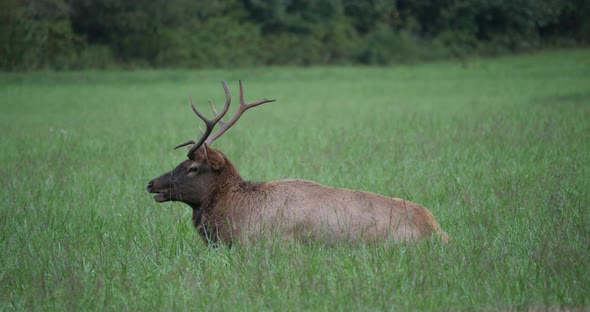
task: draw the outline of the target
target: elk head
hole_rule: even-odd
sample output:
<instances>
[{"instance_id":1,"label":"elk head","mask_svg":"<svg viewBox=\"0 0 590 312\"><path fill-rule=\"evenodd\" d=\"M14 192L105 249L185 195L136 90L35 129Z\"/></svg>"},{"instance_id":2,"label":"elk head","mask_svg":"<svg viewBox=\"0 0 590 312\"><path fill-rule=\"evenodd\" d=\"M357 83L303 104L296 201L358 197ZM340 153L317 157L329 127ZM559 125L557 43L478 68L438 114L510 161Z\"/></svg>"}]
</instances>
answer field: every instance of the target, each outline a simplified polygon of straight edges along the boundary
<instances>
[{"instance_id":1,"label":"elk head","mask_svg":"<svg viewBox=\"0 0 590 312\"><path fill-rule=\"evenodd\" d=\"M214 116L211 120L207 118L197 110L191 98L190 99L191 106L195 114L204 121L206 128L198 141L191 140L177 145L174 149L190 145L187 155L188 159L180 163L176 168L149 182L146 190L151 193L155 193L154 200L158 202L181 201L197 210L217 195L217 189L236 179L241 180L236 170L229 160L219 151L208 146L235 124L244 112L248 109L274 100L263 99L248 103L244 101L242 82L239 80L240 97L240 107L228 123L222 121L223 116L227 113L231 102L231 95L225 81L221 82L226 96L224 108L219 114L209 100ZM210 137L211 133L216 125L219 125L219 130Z\"/></svg>"}]
</instances>

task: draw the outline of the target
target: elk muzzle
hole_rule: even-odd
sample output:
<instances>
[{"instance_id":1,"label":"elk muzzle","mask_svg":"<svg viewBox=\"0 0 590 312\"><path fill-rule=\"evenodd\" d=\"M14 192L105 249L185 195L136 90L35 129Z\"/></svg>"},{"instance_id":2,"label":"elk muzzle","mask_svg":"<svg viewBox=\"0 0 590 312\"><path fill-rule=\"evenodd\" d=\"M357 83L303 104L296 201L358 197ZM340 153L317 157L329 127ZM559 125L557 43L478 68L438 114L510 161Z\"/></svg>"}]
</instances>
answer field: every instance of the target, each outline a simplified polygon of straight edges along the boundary
<instances>
[{"instance_id":1,"label":"elk muzzle","mask_svg":"<svg viewBox=\"0 0 590 312\"><path fill-rule=\"evenodd\" d=\"M159 179L154 179L149 182L146 188L149 193L153 193L157 194L153 197L156 202L165 202L170 200L170 191L168 190L159 189L157 181Z\"/></svg>"}]
</instances>

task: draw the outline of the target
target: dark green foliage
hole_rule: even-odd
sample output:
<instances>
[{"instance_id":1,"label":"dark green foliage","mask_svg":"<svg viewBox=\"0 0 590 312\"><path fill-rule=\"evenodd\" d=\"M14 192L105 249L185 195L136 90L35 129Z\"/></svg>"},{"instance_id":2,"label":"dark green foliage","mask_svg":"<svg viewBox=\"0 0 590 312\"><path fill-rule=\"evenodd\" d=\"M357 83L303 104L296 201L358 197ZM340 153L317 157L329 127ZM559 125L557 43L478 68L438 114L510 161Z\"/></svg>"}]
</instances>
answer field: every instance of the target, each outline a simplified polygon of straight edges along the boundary
<instances>
[{"instance_id":1,"label":"dark green foliage","mask_svg":"<svg viewBox=\"0 0 590 312\"><path fill-rule=\"evenodd\" d=\"M140 0L0 0L0 34L3 44L0 54L0 68L5 70L100 68L116 66L131 67L188 67L193 68L268 65L302 65L358 63L365 64L384 64L527 51L548 47L564 47L588 44L590 36L590 3L582 0L501 0L497 1L479 0L317 0L227 0L205 1L176 0L162 1Z\"/></svg>"},{"instance_id":2,"label":"dark green foliage","mask_svg":"<svg viewBox=\"0 0 590 312\"><path fill-rule=\"evenodd\" d=\"M4 69L33 69L48 66L55 68L66 68L76 61L76 53L82 49L85 43L81 36L73 31L69 14L69 7L63 0L35 1L3 0L0 3L0 37L2 41L2 47L0 51L0 66Z\"/></svg>"}]
</instances>

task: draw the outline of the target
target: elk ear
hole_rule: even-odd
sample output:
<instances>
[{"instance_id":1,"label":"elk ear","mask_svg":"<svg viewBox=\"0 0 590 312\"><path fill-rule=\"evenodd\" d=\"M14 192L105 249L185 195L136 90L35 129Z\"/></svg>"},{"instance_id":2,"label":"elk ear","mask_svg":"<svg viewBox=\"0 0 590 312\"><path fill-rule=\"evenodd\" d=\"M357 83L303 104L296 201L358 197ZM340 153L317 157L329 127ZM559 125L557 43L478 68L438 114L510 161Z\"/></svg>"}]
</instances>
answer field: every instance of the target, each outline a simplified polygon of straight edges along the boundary
<instances>
[{"instance_id":1,"label":"elk ear","mask_svg":"<svg viewBox=\"0 0 590 312\"><path fill-rule=\"evenodd\" d=\"M223 155L219 152L216 150L209 147L208 144L204 143L203 145L203 149L206 163L213 169L215 170L219 170L223 168L225 164L225 160Z\"/></svg>"}]
</instances>

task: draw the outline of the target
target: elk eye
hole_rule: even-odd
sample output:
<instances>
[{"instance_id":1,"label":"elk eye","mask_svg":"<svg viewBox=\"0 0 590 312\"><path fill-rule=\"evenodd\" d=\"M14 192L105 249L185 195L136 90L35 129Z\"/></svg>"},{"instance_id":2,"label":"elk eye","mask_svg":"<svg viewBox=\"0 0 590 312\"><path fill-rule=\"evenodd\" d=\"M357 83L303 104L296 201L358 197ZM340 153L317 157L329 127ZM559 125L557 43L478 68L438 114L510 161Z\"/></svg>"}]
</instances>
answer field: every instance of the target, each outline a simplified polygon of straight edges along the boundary
<instances>
[{"instance_id":1,"label":"elk eye","mask_svg":"<svg viewBox=\"0 0 590 312\"><path fill-rule=\"evenodd\" d=\"M197 166L193 166L195 167L190 167L189 170L189 172L195 173L199 171L199 167Z\"/></svg>"}]
</instances>

